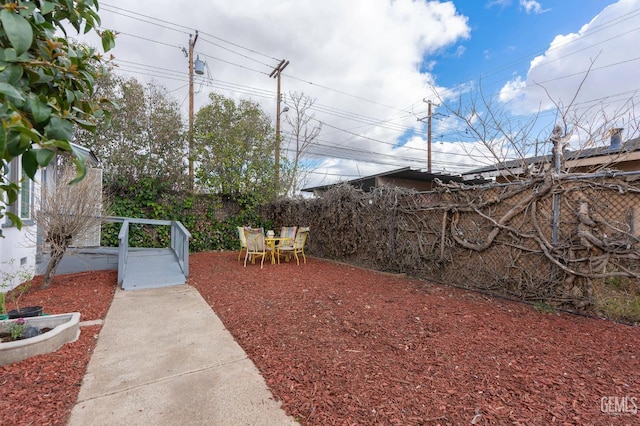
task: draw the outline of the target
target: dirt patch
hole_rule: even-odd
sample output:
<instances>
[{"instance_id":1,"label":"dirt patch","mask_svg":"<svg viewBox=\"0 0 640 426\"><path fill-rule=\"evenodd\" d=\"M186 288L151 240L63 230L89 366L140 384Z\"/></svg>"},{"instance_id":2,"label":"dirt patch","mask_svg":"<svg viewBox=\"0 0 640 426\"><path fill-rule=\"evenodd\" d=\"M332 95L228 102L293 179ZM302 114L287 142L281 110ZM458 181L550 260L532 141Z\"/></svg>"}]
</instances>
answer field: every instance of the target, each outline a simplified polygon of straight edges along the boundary
<instances>
[{"instance_id":1,"label":"dirt patch","mask_svg":"<svg viewBox=\"0 0 640 426\"><path fill-rule=\"evenodd\" d=\"M631 412L614 415L605 413L640 405L640 328L571 315L540 312L530 306L398 276L382 274L311 258L307 264L255 265L242 266L235 253L202 253L191 255L189 284L196 287L249 355L288 414L307 425L382 424L386 425L533 424L570 424L609 425L638 424L640 416ZM52 353L0 368L0 425L65 424L72 409L100 326L82 327L80 340ZM25 305L43 305L47 313L81 312L83 321L104 318L115 289L115 272L60 276L48 291L35 290L25 296Z\"/></svg>"}]
</instances>

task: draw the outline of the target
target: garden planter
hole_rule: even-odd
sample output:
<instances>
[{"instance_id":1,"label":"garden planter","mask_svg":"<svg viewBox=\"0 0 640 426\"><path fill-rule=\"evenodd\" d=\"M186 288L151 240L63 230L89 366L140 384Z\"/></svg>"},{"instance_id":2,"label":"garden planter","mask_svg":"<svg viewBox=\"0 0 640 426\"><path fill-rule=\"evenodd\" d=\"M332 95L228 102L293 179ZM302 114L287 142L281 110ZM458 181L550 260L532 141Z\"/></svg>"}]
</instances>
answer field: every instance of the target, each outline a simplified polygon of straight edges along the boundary
<instances>
[{"instance_id":1,"label":"garden planter","mask_svg":"<svg viewBox=\"0 0 640 426\"><path fill-rule=\"evenodd\" d=\"M34 317L41 316L43 311L43 306L29 306L25 307L15 310L11 310L7 312L8 318L10 319L21 318Z\"/></svg>"},{"instance_id":2,"label":"garden planter","mask_svg":"<svg viewBox=\"0 0 640 426\"><path fill-rule=\"evenodd\" d=\"M77 340L80 333L79 325L80 317L80 313L76 312L72 313L52 315L29 318L25 320L25 325L30 326L37 327L42 330L49 329L45 332L34 337L7 342L0 343L0 366L23 360L33 356L45 354L58 350L63 344ZM0 321L0 333L9 331L12 321L10 320Z\"/></svg>"}]
</instances>

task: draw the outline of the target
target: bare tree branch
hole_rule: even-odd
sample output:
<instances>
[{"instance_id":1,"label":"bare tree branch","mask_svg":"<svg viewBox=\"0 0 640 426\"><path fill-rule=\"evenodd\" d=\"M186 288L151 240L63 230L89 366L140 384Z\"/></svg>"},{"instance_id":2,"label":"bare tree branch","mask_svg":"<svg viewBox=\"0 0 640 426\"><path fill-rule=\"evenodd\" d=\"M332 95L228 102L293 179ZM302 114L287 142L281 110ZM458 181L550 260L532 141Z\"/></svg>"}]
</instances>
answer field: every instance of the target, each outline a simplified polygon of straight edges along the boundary
<instances>
[{"instance_id":1,"label":"bare tree branch","mask_svg":"<svg viewBox=\"0 0 640 426\"><path fill-rule=\"evenodd\" d=\"M316 101L304 95L305 93L291 92L286 103L290 103L291 112L286 116L285 120L290 129L287 139L289 140L289 151L292 156L292 168L285 187L287 195L293 196L305 181L309 170L304 165L302 160L307 152L319 135L322 128L322 124L312 124L312 122L317 122L309 111L313 106Z\"/></svg>"},{"instance_id":2,"label":"bare tree branch","mask_svg":"<svg viewBox=\"0 0 640 426\"><path fill-rule=\"evenodd\" d=\"M46 269L42 283L41 288L49 287L58 266L68 248L91 232L100 232L101 216L107 205L102 195L102 184L99 169L88 169L86 178L72 185L68 184L75 178L75 169L66 165L62 165L55 174L55 179L42 189L42 195L40 207L36 212L35 219L43 235L44 244L51 256Z\"/></svg>"}]
</instances>

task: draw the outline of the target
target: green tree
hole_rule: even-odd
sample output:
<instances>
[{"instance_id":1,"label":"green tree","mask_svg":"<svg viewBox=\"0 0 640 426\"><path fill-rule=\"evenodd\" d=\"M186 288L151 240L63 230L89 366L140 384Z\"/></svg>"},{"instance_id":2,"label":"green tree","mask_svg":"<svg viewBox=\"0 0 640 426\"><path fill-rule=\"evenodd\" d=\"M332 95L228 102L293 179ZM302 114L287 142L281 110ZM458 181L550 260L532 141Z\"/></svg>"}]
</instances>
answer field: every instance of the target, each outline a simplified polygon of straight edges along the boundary
<instances>
[{"instance_id":1,"label":"green tree","mask_svg":"<svg viewBox=\"0 0 640 426\"><path fill-rule=\"evenodd\" d=\"M97 0L87 0L75 2L64 0L32 1L25 0L10 1L4 0L0 5L0 120L2 124L0 135L0 150L2 154L2 181L0 187L0 195L5 195L0 210L0 217L7 215L17 226L21 225L19 218L5 211L5 201L10 204L16 201L19 188L17 182L10 182L7 175L8 165L13 159L21 156L23 171L32 180L38 168L45 166L59 153L65 152L73 154L78 172L75 182L83 178L85 170L80 153L74 152L70 143L74 127L79 126L88 130L95 130L95 120L105 115L103 105L109 101L92 98L95 79L105 72L103 57L94 48L75 44L67 38L66 29L71 27L80 33L96 31L101 38L104 51L110 50L115 44L114 35L111 31L98 32L96 26L100 24Z\"/></svg>"},{"instance_id":2,"label":"green tree","mask_svg":"<svg viewBox=\"0 0 640 426\"><path fill-rule=\"evenodd\" d=\"M150 82L144 85L134 78L128 79L111 73L97 82L97 94L114 100L118 107L113 110L111 120L98 125L98 131L93 133L84 131L78 134L78 138L95 152L102 162L106 184L119 193L125 192L144 179L149 179L158 190L180 191L186 188L187 178L186 172L187 164L180 159L185 157L185 143L182 119L177 101L170 97L164 87L154 82Z\"/></svg>"},{"instance_id":3,"label":"green tree","mask_svg":"<svg viewBox=\"0 0 640 426\"><path fill-rule=\"evenodd\" d=\"M255 103L245 100L236 101L217 94L210 94L209 103L197 112L194 122L194 149L196 186L209 192L234 196L246 194L254 194L267 200L276 195L278 189L273 187L274 171L274 153L275 145L274 134L269 117Z\"/></svg>"}]
</instances>

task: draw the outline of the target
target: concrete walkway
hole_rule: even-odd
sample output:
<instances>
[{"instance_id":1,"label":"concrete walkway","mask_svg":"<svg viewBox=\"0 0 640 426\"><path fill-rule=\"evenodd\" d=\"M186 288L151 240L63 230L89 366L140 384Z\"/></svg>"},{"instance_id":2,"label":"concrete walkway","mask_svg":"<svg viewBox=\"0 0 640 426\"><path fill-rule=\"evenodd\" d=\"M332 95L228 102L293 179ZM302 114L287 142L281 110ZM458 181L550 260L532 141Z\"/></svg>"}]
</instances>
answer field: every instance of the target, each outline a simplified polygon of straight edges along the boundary
<instances>
[{"instance_id":1,"label":"concrete walkway","mask_svg":"<svg viewBox=\"0 0 640 426\"><path fill-rule=\"evenodd\" d=\"M129 291L117 290L101 331L69 423L70 426L113 425L298 425L292 418L288 417L273 398L260 373L196 289L187 285Z\"/></svg>"}]
</instances>

